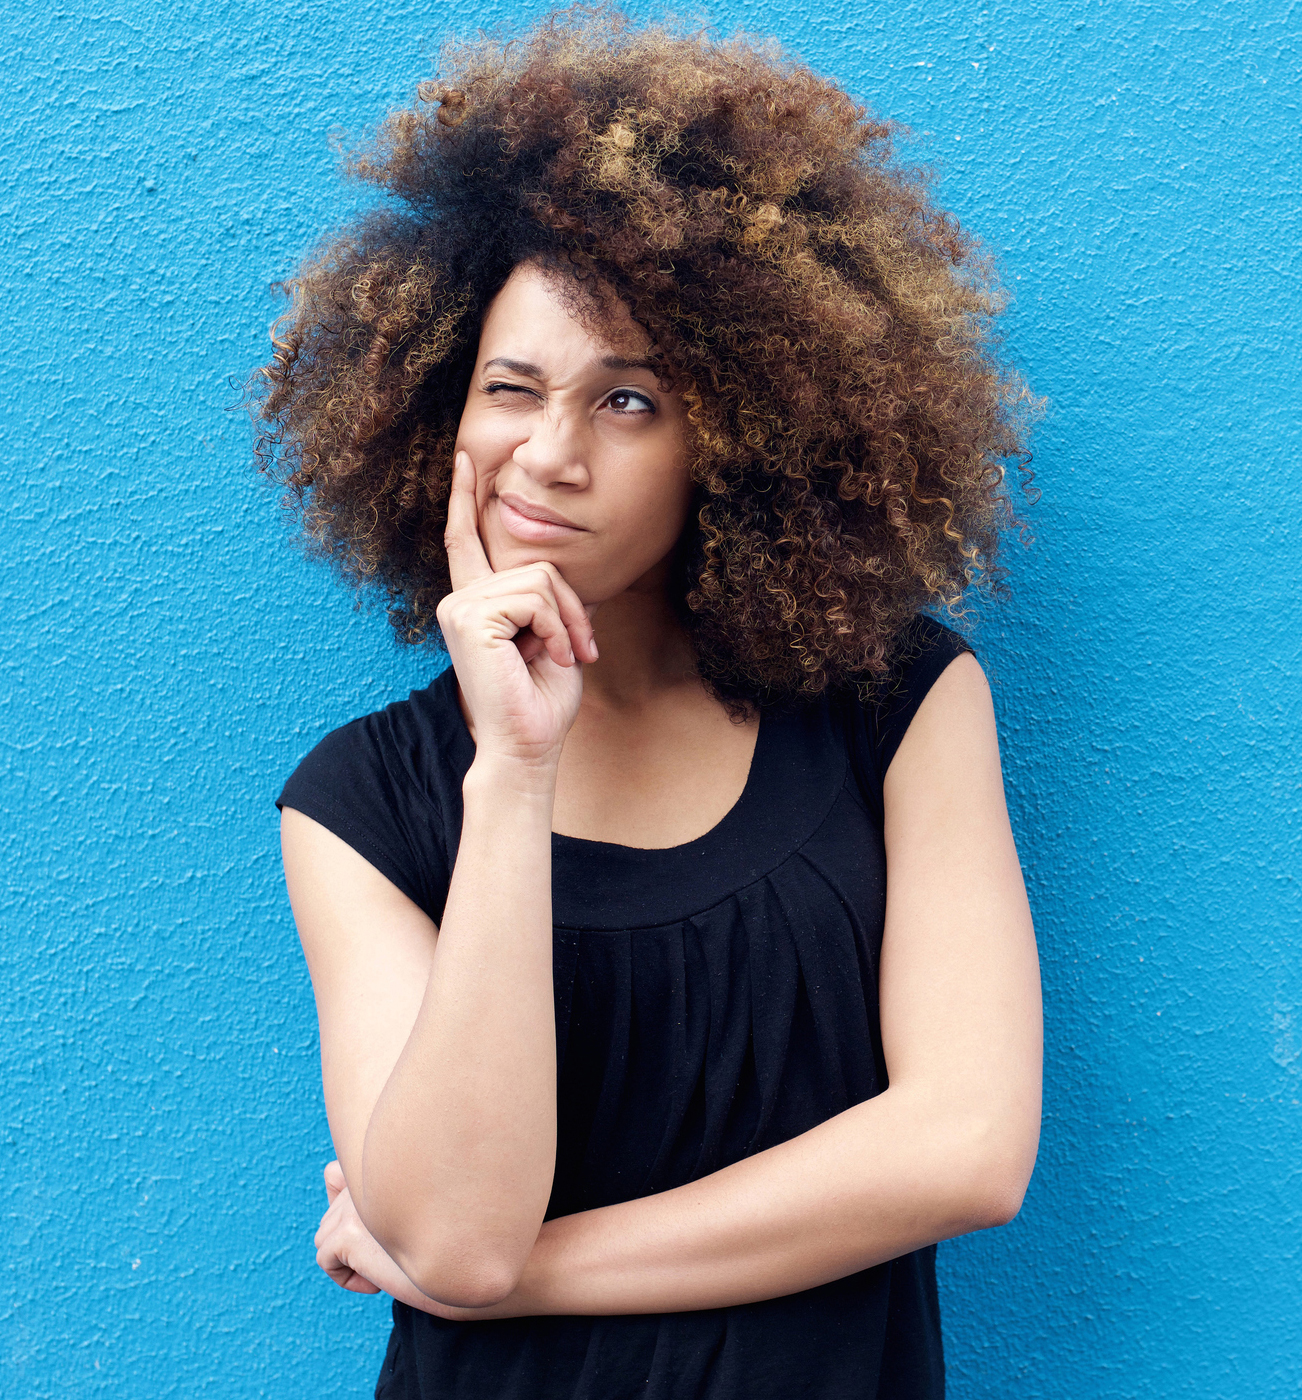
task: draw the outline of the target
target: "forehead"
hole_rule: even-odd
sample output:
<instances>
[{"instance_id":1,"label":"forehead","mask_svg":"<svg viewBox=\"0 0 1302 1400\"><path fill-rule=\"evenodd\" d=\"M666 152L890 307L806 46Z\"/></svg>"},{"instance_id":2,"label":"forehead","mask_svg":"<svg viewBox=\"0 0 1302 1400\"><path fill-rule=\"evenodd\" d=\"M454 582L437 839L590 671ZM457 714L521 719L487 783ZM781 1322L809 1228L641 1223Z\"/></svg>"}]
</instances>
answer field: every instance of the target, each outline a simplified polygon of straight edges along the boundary
<instances>
[{"instance_id":1,"label":"forehead","mask_svg":"<svg viewBox=\"0 0 1302 1400\"><path fill-rule=\"evenodd\" d=\"M650 338L634 321L624 303L607 288L595 289L561 272L526 264L517 267L489 306L480 330L480 359L499 353L506 344L518 349L527 343L533 349L597 359L615 355L642 360L650 351Z\"/></svg>"}]
</instances>

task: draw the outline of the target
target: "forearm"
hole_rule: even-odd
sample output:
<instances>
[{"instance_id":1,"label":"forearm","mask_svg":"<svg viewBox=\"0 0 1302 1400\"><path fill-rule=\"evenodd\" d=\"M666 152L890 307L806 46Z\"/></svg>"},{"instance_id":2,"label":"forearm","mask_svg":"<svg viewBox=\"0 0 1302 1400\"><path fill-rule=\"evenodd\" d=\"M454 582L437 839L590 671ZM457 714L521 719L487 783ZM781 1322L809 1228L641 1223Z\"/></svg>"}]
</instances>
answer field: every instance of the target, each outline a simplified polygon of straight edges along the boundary
<instances>
[{"instance_id":1,"label":"forearm","mask_svg":"<svg viewBox=\"0 0 1302 1400\"><path fill-rule=\"evenodd\" d=\"M550 1194L555 1155L556 1074L551 952L551 788L548 777L506 764L488 765L476 761L464 782L465 812L458 854L423 1001L412 1033L374 1108L366 1133L360 1183L351 1183L360 1214L373 1235L415 1283L447 1297L443 1278L457 1277L451 1293L494 1294L497 1276L518 1272L533 1245Z\"/></svg>"},{"instance_id":2,"label":"forearm","mask_svg":"<svg viewBox=\"0 0 1302 1400\"><path fill-rule=\"evenodd\" d=\"M498 1308L464 1315L486 1317L526 1313L611 1314L690 1310L735 1305L802 1291L955 1235L1004 1222L1016 1212L1033 1163L1038 1126L1038 1102L993 1106L975 1111L892 1089L791 1140L689 1185L637 1200L551 1221L544 1225L517 1290Z\"/></svg>"}]
</instances>

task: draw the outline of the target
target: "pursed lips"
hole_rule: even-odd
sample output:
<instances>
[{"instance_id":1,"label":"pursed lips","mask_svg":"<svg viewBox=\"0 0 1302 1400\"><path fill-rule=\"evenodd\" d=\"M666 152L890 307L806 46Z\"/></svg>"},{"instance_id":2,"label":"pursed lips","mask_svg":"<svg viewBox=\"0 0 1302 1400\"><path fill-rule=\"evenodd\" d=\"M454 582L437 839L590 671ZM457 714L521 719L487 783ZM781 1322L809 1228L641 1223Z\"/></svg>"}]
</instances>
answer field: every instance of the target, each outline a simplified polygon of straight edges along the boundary
<instances>
[{"instance_id":1,"label":"pursed lips","mask_svg":"<svg viewBox=\"0 0 1302 1400\"><path fill-rule=\"evenodd\" d=\"M506 531L514 537L526 542L556 540L586 532L582 528L558 513L537 505L514 493L508 492L497 495L499 518Z\"/></svg>"}]
</instances>

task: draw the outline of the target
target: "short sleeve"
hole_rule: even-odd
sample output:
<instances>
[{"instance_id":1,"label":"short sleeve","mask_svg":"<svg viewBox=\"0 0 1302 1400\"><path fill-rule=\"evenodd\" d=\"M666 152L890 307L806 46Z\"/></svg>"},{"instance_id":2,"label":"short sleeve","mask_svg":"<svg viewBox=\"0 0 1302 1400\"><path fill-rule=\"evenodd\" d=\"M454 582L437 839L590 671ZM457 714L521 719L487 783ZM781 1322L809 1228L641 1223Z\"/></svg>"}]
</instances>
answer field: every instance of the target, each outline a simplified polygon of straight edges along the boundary
<instances>
[{"instance_id":1,"label":"short sleeve","mask_svg":"<svg viewBox=\"0 0 1302 1400\"><path fill-rule=\"evenodd\" d=\"M401 704L361 718L331 732L312 749L289 777L276 801L277 808L291 807L321 824L356 851L436 922L441 919L450 875L443 824L436 794L418 776L419 746L404 723Z\"/></svg>"},{"instance_id":2,"label":"short sleeve","mask_svg":"<svg viewBox=\"0 0 1302 1400\"><path fill-rule=\"evenodd\" d=\"M861 797L878 821L883 820L882 789L887 770L924 698L944 670L958 656L973 649L954 631L923 615L917 615L901 636L890 675L876 687L866 703L852 688L842 693L842 711L850 763Z\"/></svg>"},{"instance_id":3,"label":"short sleeve","mask_svg":"<svg viewBox=\"0 0 1302 1400\"><path fill-rule=\"evenodd\" d=\"M877 770L883 778L922 702L943 671L960 655L973 650L956 632L920 614L910 625L901 641L892 678L887 684L876 707L874 744Z\"/></svg>"}]
</instances>

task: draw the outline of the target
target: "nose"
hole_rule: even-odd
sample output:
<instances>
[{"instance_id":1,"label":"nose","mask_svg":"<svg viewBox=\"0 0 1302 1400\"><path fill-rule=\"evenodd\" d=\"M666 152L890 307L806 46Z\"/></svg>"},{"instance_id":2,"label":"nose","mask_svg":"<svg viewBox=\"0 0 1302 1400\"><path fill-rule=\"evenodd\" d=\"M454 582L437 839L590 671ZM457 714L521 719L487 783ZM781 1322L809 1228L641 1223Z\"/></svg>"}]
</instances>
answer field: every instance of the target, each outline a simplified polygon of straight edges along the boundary
<instances>
[{"instance_id":1,"label":"nose","mask_svg":"<svg viewBox=\"0 0 1302 1400\"><path fill-rule=\"evenodd\" d=\"M530 434L514 450L511 459L533 479L543 485L566 485L581 488L588 485L590 478L587 462L585 426L581 415L550 403L532 419Z\"/></svg>"}]
</instances>

